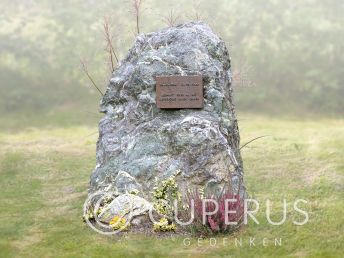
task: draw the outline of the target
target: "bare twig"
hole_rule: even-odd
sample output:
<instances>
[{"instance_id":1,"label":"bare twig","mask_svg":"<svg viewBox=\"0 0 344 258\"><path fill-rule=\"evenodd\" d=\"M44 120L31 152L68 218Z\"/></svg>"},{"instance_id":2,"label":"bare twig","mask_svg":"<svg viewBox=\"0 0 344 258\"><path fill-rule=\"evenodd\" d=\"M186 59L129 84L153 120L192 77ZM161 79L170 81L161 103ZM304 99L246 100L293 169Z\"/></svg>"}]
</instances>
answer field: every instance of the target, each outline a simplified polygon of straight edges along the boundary
<instances>
[{"instance_id":1,"label":"bare twig","mask_svg":"<svg viewBox=\"0 0 344 258\"><path fill-rule=\"evenodd\" d=\"M97 85L96 84L93 79L89 73L87 66L84 60L80 59L80 61L82 68L83 71L91 82L92 84L98 91L103 97L104 95Z\"/></svg>"},{"instance_id":2,"label":"bare twig","mask_svg":"<svg viewBox=\"0 0 344 258\"><path fill-rule=\"evenodd\" d=\"M201 21L202 19L202 17L198 11L196 11L194 15L194 19L197 21Z\"/></svg>"},{"instance_id":3,"label":"bare twig","mask_svg":"<svg viewBox=\"0 0 344 258\"><path fill-rule=\"evenodd\" d=\"M198 0L194 1L193 2L193 8L195 13L194 14L193 20L194 19L196 21L201 21L203 19L200 13L201 8L200 7L201 4L200 1L196 1Z\"/></svg>"},{"instance_id":4,"label":"bare twig","mask_svg":"<svg viewBox=\"0 0 344 258\"><path fill-rule=\"evenodd\" d=\"M171 10L168 15L169 16L165 16L163 19L164 22L170 27L171 27L175 26L179 18L179 16L176 16L173 10Z\"/></svg>"},{"instance_id":5,"label":"bare twig","mask_svg":"<svg viewBox=\"0 0 344 258\"><path fill-rule=\"evenodd\" d=\"M116 69L115 68L118 63L118 57L114 48L113 43L113 38L111 34L111 28L109 20L109 18L105 17L104 18L103 26L105 39L106 43L106 47L105 50L108 54L111 66L112 72ZM116 65L114 63L114 58L116 61Z\"/></svg>"},{"instance_id":6,"label":"bare twig","mask_svg":"<svg viewBox=\"0 0 344 258\"><path fill-rule=\"evenodd\" d=\"M84 138L86 138L94 135L100 132L96 131L92 133L85 136Z\"/></svg>"},{"instance_id":7,"label":"bare twig","mask_svg":"<svg viewBox=\"0 0 344 258\"><path fill-rule=\"evenodd\" d=\"M253 139L249 141L240 147L239 150L240 150L249 144L258 139L269 136L270 135L263 135L265 136L260 136Z\"/></svg>"},{"instance_id":8,"label":"bare twig","mask_svg":"<svg viewBox=\"0 0 344 258\"><path fill-rule=\"evenodd\" d=\"M133 0L133 6L134 12L136 19L136 28L137 34L140 34L140 29L139 25L140 19L141 6L144 0Z\"/></svg>"}]
</instances>

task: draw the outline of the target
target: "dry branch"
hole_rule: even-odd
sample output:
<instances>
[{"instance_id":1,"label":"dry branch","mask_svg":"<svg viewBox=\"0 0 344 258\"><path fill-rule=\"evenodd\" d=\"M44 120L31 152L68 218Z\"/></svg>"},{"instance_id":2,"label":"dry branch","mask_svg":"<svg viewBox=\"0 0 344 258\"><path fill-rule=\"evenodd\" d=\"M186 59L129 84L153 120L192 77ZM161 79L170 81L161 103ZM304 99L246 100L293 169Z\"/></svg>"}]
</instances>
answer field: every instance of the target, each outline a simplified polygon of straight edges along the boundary
<instances>
[{"instance_id":1,"label":"dry branch","mask_svg":"<svg viewBox=\"0 0 344 258\"><path fill-rule=\"evenodd\" d=\"M179 18L179 16L176 16L173 10L171 10L168 15L163 18L164 23L168 25L170 27L171 27L175 26Z\"/></svg>"},{"instance_id":2,"label":"dry branch","mask_svg":"<svg viewBox=\"0 0 344 258\"><path fill-rule=\"evenodd\" d=\"M240 150L246 146L254 141L264 137L270 136L268 135L263 135L265 136L260 136L253 139L249 141L240 147L239 150Z\"/></svg>"},{"instance_id":3,"label":"dry branch","mask_svg":"<svg viewBox=\"0 0 344 258\"><path fill-rule=\"evenodd\" d=\"M85 61L81 59L80 61L82 68L83 71L91 82L92 84L102 96L104 95L97 85L96 84L89 72Z\"/></svg>"},{"instance_id":4,"label":"dry branch","mask_svg":"<svg viewBox=\"0 0 344 258\"><path fill-rule=\"evenodd\" d=\"M141 6L144 0L133 0L133 8L136 19L136 28L137 34L140 34L140 30L139 26L141 10Z\"/></svg>"},{"instance_id":5,"label":"dry branch","mask_svg":"<svg viewBox=\"0 0 344 258\"><path fill-rule=\"evenodd\" d=\"M111 28L109 20L109 18L105 17L104 18L103 26L105 39L106 43L106 47L105 50L108 54L111 66L112 72L116 69L115 68L118 63L118 57L114 48L113 43L113 37L111 34ZM116 65L114 63L114 58L116 61Z\"/></svg>"}]
</instances>

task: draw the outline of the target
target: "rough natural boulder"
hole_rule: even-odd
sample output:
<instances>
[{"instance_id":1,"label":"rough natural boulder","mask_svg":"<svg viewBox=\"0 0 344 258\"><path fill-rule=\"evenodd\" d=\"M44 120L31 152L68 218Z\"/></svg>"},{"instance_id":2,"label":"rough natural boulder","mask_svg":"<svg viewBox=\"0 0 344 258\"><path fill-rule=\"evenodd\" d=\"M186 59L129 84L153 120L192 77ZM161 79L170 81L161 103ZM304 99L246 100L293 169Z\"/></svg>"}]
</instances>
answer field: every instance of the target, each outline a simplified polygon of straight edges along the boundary
<instances>
[{"instance_id":1,"label":"rough natural boulder","mask_svg":"<svg viewBox=\"0 0 344 258\"><path fill-rule=\"evenodd\" d=\"M99 214L100 220L103 222L109 223L114 216L120 216L130 221L131 219L136 218L138 221L140 216L147 215L152 208L152 204L146 200L138 196L130 194L122 194L115 198L110 204L106 206L106 208L102 210L101 214Z\"/></svg>"},{"instance_id":2,"label":"rough natural boulder","mask_svg":"<svg viewBox=\"0 0 344 258\"><path fill-rule=\"evenodd\" d=\"M206 189L217 189L229 182L236 190L242 183L243 173L239 145L239 133L232 98L230 59L225 43L203 22L192 22L150 33L139 35L129 53L114 72L99 108L105 115L99 124L99 138L97 144L97 164L90 181L90 193L99 190L115 191L122 193L138 190L140 196L150 200L156 177L159 182L180 170L177 181L181 191L202 186ZM157 108L155 101L156 95L156 86L155 75L195 75L203 75L204 95L204 109L177 109L169 110Z\"/></svg>"}]
</instances>

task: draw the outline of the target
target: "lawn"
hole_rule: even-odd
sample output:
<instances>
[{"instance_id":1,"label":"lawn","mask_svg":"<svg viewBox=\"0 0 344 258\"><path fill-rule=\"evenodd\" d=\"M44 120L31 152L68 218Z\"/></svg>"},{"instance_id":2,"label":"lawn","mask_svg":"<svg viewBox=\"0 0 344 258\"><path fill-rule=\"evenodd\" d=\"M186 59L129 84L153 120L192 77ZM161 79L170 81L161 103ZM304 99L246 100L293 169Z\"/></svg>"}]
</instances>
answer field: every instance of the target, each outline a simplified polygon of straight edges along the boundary
<instances>
[{"instance_id":1,"label":"lawn","mask_svg":"<svg viewBox=\"0 0 344 258\"><path fill-rule=\"evenodd\" d=\"M10 133L3 130L0 135L0 257L184 257L344 257L344 120L326 119L300 120L296 119L281 119L245 114L239 116L242 144L257 136L269 135L250 144L242 149L244 164L246 185L250 195L258 200L261 206L257 215L259 226L252 220L238 232L231 236L218 236L214 239L203 239L179 237L148 237L130 234L121 238L100 235L81 222L82 206L87 194L89 177L95 164L95 145L97 138L97 128L89 126L27 128ZM274 226L269 224L265 217L266 199L273 200L272 218L277 221L281 218L281 201L286 198L288 205L287 221L282 225ZM307 204L298 205L309 213L309 222L302 226L293 225L293 220L303 220L293 209L293 201L299 198L307 200ZM235 239L242 240L242 247L234 245ZM281 245L274 245L275 238L282 241ZM250 239L254 238L255 247L249 244Z\"/></svg>"}]
</instances>

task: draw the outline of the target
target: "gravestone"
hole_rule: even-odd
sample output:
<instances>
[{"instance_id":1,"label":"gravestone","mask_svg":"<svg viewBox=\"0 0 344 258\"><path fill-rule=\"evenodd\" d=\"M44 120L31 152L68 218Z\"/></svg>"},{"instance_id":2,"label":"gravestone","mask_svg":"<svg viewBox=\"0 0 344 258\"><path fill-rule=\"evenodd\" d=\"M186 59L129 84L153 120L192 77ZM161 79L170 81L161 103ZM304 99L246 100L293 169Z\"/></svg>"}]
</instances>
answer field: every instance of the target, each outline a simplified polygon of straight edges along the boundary
<instances>
[{"instance_id":1,"label":"gravestone","mask_svg":"<svg viewBox=\"0 0 344 258\"><path fill-rule=\"evenodd\" d=\"M138 36L133 46L114 72L100 104L100 111L105 114L99 125L99 138L97 144L96 166L90 180L90 193L100 190L122 192L139 191L139 196L149 201L156 180L161 181L179 171L176 180L182 192L193 188L204 187L205 191L221 189L228 182L236 191L240 186L242 196L244 194L242 162L239 147L239 133L232 98L230 59L225 43L203 22L191 22L159 31Z\"/></svg>"}]
</instances>

